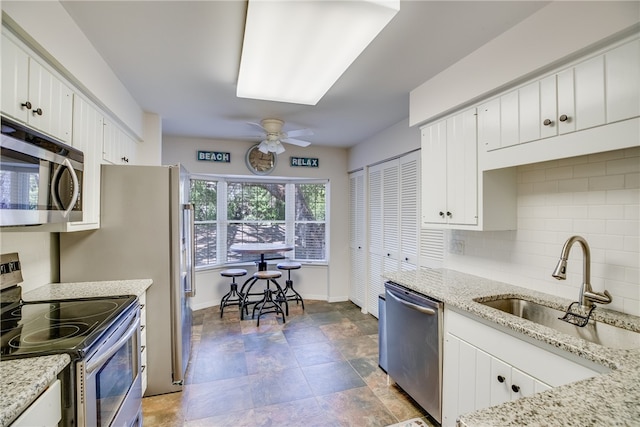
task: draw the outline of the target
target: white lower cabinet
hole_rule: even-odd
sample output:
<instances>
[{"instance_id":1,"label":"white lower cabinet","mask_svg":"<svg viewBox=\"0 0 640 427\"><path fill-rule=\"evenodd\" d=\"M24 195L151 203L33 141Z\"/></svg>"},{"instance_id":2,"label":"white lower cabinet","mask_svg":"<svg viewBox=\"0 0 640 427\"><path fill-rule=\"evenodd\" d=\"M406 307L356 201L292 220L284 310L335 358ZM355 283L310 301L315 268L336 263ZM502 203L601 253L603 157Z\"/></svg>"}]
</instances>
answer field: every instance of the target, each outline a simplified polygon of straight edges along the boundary
<instances>
[{"instance_id":1,"label":"white lower cabinet","mask_svg":"<svg viewBox=\"0 0 640 427\"><path fill-rule=\"evenodd\" d=\"M443 426L455 426L457 418L463 414L535 394L557 386L592 377L609 370L586 360L578 361L577 357L568 353L560 355L492 327L482 322L445 308L444 322L443 389Z\"/></svg>"},{"instance_id":2,"label":"white lower cabinet","mask_svg":"<svg viewBox=\"0 0 640 427\"><path fill-rule=\"evenodd\" d=\"M11 425L11 427L31 427L35 426L48 427L56 427L61 419L62 414L61 411L62 406L61 401L61 391L60 380L56 379Z\"/></svg>"}]
</instances>

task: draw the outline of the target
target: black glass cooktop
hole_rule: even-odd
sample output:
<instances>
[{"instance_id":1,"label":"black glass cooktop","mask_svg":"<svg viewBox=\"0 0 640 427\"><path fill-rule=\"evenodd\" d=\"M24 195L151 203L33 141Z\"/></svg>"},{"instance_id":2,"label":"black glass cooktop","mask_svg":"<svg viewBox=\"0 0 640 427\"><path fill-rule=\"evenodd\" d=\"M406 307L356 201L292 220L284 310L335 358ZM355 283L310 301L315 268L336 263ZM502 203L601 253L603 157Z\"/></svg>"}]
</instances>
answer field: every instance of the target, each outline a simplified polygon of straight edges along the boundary
<instances>
[{"instance_id":1,"label":"black glass cooktop","mask_svg":"<svg viewBox=\"0 0 640 427\"><path fill-rule=\"evenodd\" d=\"M5 359L60 353L67 353L78 356L83 356L85 352L106 329L136 301L136 296L123 296L121 297L93 298L51 301L27 302L3 307L1 321L1 339L0 356Z\"/></svg>"}]
</instances>

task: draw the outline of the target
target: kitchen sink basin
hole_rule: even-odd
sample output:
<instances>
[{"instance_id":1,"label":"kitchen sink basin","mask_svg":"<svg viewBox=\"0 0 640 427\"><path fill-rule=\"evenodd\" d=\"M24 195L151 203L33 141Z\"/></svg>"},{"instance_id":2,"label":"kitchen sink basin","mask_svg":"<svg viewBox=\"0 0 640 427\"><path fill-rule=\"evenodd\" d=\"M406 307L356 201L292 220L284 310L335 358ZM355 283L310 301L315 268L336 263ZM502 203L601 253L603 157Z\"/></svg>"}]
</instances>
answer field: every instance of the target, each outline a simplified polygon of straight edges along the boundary
<instances>
[{"instance_id":1,"label":"kitchen sink basin","mask_svg":"<svg viewBox=\"0 0 640 427\"><path fill-rule=\"evenodd\" d=\"M591 320L583 328L558 319L564 316L565 312L548 307L534 302L518 298L505 298L491 301L477 301L481 304L536 323L584 340L610 348L623 349L635 349L640 348L640 333L610 325L599 321Z\"/></svg>"}]
</instances>

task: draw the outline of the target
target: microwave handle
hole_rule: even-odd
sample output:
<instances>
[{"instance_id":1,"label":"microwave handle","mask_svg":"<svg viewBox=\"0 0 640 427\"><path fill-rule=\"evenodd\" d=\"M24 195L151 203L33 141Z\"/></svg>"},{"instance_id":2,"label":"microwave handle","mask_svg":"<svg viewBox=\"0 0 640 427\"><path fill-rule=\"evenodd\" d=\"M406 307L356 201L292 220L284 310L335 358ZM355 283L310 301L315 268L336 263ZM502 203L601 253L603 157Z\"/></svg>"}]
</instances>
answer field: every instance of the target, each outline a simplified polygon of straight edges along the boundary
<instances>
[{"instance_id":1,"label":"microwave handle","mask_svg":"<svg viewBox=\"0 0 640 427\"><path fill-rule=\"evenodd\" d=\"M70 173L73 183L73 192L72 199L66 209L62 214L63 218L66 218L72 210L78 199L79 195L79 190L78 179L74 169L69 160L65 158L62 164L58 166L54 175L53 179L53 183L59 182L59 176L62 171L62 166L66 166ZM54 203L58 209L63 209L62 203L58 193L57 185L52 185L52 194Z\"/></svg>"}]
</instances>

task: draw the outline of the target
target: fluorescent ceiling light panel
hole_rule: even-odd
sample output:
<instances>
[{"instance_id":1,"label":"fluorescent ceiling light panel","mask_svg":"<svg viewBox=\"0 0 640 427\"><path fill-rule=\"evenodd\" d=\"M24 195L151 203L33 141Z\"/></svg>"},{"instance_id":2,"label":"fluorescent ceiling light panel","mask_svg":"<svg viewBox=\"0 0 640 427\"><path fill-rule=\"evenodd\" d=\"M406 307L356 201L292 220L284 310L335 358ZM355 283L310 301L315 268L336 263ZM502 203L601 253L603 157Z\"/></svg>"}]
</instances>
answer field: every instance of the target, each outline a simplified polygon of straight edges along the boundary
<instances>
[{"instance_id":1,"label":"fluorescent ceiling light panel","mask_svg":"<svg viewBox=\"0 0 640 427\"><path fill-rule=\"evenodd\" d=\"M311 105L315 105L360 54L397 13L400 7L400 0L279 0L249 0L247 14L237 90L237 97Z\"/></svg>"}]
</instances>

